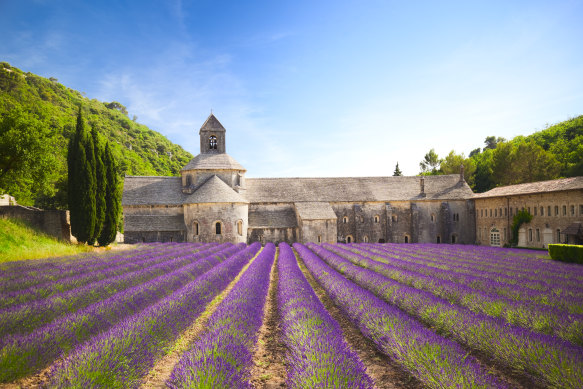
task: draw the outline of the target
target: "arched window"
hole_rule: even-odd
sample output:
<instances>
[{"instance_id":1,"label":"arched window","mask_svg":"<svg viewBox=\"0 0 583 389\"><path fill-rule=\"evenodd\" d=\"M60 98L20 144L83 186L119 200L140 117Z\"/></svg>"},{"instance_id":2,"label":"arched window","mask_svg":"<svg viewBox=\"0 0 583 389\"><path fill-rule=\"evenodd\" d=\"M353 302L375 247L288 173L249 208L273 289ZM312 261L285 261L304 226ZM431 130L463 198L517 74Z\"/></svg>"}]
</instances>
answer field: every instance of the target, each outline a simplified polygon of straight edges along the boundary
<instances>
[{"instance_id":1,"label":"arched window","mask_svg":"<svg viewBox=\"0 0 583 389\"><path fill-rule=\"evenodd\" d=\"M322 241L321 235L318 235L317 238L317 242L319 243L323 242Z\"/></svg>"},{"instance_id":2,"label":"arched window","mask_svg":"<svg viewBox=\"0 0 583 389\"><path fill-rule=\"evenodd\" d=\"M220 220L219 222L218 220L215 224L215 231L216 235L221 235L222 227Z\"/></svg>"},{"instance_id":3,"label":"arched window","mask_svg":"<svg viewBox=\"0 0 583 389\"><path fill-rule=\"evenodd\" d=\"M441 242L441 237L438 235L436 239L436 243L440 244Z\"/></svg>"},{"instance_id":4,"label":"arched window","mask_svg":"<svg viewBox=\"0 0 583 389\"><path fill-rule=\"evenodd\" d=\"M211 135L209 138L209 149L217 149L217 139L215 135Z\"/></svg>"},{"instance_id":5,"label":"arched window","mask_svg":"<svg viewBox=\"0 0 583 389\"><path fill-rule=\"evenodd\" d=\"M236 224L237 226L237 231L240 236L244 235L243 234L243 222L242 220L238 220Z\"/></svg>"},{"instance_id":6,"label":"arched window","mask_svg":"<svg viewBox=\"0 0 583 389\"><path fill-rule=\"evenodd\" d=\"M375 215L374 218L374 223L379 223L380 219L381 218L377 215Z\"/></svg>"},{"instance_id":7,"label":"arched window","mask_svg":"<svg viewBox=\"0 0 583 389\"><path fill-rule=\"evenodd\" d=\"M353 237L350 235L349 234L346 238L346 243L352 243L353 241Z\"/></svg>"},{"instance_id":8,"label":"arched window","mask_svg":"<svg viewBox=\"0 0 583 389\"><path fill-rule=\"evenodd\" d=\"M398 220L398 219L397 215L392 215L391 220L392 218L392 222L397 222Z\"/></svg>"},{"instance_id":9,"label":"arched window","mask_svg":"<svg viewBox=\"0 0 583 389\"><path fill-rule=\"evenodd\" d=\"M346 216L343 217L343 222L344 224L348 223L348 217Z\"/></svg>"},{"instance_id":10,"label":"arched window","mask_svg":"<svg viewBox=\"0 0 583 389\"><path fill-rule=\"evenodd\" d=\"M199 223L196 221L194 221L193 224L193 234L194 236L198 236L199 234Z\"/></svg>"},{"instance_id":11,"label":"arched window","mask_svg":"<svg viewBox=\"0 0 583 389\"><path fill-rule=\"evenodd\" d=\"M369 241L368 235L367 237L366 234L363 238L363 242L366 243L370 242Z\"/></svg>"},{"instance_id":12,"label":"arched window","mask_svg":"<svg viewBox=\"0 0 583 389\"><path fill-rule=\"evenodd\" d=\"M435 222L435 214L431 214L431 221L432 223Z\"/></svg>"},{"instance_id":13,"label":"arched window","mask_svg":"<svg viewBox=\"0 0 583 389\"><path fill-rule=\"evenodd\" d=\"M409 236L405 235L404 240L405 243L409 243Z\"/></svg>"}]
</instances>

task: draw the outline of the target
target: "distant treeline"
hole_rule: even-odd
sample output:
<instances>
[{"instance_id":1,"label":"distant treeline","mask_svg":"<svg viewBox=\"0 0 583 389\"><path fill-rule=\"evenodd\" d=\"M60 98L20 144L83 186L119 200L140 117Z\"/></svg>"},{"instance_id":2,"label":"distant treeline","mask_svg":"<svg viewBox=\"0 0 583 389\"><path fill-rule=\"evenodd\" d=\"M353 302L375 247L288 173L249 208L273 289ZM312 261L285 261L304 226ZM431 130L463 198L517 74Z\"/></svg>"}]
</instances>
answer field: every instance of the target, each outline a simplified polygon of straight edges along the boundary
<instances>
[{"instance_id":1,"label":"distant treeline","mask_svg":"<svg viewBox=\"0 0 583 389\"><path fill-rule=\"evenodd\" d=\"M433 149L428 152L420 163L421 175L458 174L463 163L465 179L475 192L484 192L494 187L583 175L583 115L553 125L528 136L518 136L510 140L499 137L489 136L485 139L485 147L472 150L467 157L463 154L458 154L453 150L444 158L440 158Z\"/></svg>"},{"instance_id":2,"label":"distant treeline","mask_svg":"<svg viewBox=\"0 0 583 389\"><path fill-rule=\"evenodd\" d=\"M96 129L99 143L104 144L109 142L113 156L119 165L120 179L124 175L156 175L169 176L178 175L182 167L191 159L192 155L160 134L137 122L137 116L130 119L126 108L119 102L103 102L85 97L79 92L62 85L54 78L45 78L19 70L5 62L0 62L0 194L9 193L21 204L50 209L67 209L67 145L75 131L79 105L83 110L83 115L90 129Z\"/></svg>"}]
</instances>

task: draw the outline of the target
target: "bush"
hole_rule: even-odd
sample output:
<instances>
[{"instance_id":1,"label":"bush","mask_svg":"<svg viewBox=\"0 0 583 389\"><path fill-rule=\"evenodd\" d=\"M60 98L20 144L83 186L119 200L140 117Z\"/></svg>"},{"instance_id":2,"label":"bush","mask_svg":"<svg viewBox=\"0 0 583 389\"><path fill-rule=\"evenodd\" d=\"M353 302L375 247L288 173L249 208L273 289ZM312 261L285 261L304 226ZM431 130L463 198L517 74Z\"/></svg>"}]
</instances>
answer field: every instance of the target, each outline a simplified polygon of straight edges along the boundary
<instances>
[{"instance_id":1,"label":"bush","mask_svg":"<svg viewBox=\"0 0 583 389\"><path fill-rule=\"evenodd\" d=\"M549 244L549 254L552 259L555 260L574 263L583 264L583 245L554 244Z\"/></svg>"}]
</instances>

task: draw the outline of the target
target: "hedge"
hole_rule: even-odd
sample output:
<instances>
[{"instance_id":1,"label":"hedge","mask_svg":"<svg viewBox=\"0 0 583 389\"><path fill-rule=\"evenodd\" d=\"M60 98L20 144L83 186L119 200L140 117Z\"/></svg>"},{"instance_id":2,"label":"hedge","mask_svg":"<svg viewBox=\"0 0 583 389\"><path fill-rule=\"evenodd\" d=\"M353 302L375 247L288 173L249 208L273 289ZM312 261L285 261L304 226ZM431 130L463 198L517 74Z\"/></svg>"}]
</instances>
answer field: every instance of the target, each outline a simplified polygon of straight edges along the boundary
<instances>
[{"instance_id":1,"label":"hedge","mask_svg":"<svg viewBox=\"0 0 583 389\"><path fill-rule=\"evenodd\" d=\"M583 245L556 244L548 244L549 254L552 259L555 260L574 263L583 264Z\"/></svg>"}]
</instances>

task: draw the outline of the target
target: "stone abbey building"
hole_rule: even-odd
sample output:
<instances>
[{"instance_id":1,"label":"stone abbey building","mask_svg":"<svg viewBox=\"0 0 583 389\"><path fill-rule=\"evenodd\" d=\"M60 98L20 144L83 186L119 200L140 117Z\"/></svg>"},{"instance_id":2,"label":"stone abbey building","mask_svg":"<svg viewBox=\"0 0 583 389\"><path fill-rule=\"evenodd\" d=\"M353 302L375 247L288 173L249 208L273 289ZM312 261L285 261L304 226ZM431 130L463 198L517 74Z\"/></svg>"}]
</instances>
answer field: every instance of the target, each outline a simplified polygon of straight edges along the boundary
<instances>
[{"instance_id":1,"label":"stone abbey building","mask_svg":"<svg viewBox=\"0 0 583 389\"><path fill-rule=\"evenodd\" d=\"M200 154L193 158L181 171L181 177L160 177L126 176L122 202L124 214L124 234L126 243L161 241L216 242L304 242L381 242L412 243L416 242L482 244L492 243L487 238L489 231L481 216L476 221L476 196L463 178L463 171L458 175L394 177L296 178L245 178L246 169L226 153L226 130L212 113L200 129ZM479 200L481 208L492 202L503 204L495 196L489 197L487 191ZM583 176L573 187L580 199L583 193ZM578 217L583 213L583 205L577 205ZM490 229L504 228L490 223ZM497 245L504 241L497 235Z\"/></svg>"}]
</instances>

